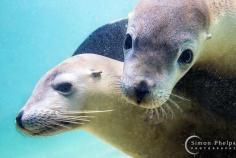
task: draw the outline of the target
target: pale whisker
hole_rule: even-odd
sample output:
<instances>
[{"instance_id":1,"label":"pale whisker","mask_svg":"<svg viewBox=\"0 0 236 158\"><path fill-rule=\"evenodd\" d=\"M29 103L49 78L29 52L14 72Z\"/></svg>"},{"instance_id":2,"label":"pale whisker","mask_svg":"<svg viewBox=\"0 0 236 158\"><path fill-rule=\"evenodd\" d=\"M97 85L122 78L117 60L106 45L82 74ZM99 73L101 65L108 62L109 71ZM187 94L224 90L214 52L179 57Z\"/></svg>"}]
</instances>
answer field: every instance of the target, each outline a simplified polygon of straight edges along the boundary
<instances>
[{"instance_id":1,"label":"pale whisker","mask_svg":"<svg viewBox=\"0 0 236 158\"><path fill-rule=\"evenodd\" d=\"M87 118L95 118L95 116L87 116L73 115L60 115L62 114L58 115L63 118L80 118L78 119Z\"/></svg>"},{"instance_id":2,"label":"pale whisker","mask_svg":"<svg viewBox=\"0 0 236 158\"><path fill-rule=\"evenodd\" d=\"M161 109L163 116L163 118L168 118L167 114L164 108L162 107L159 108Z\"/></svg>"},{"instance_id":3,"label":"pale whisker","mask_svg":"<svg viewBox=\"0 0 236 158\"><path fill-rule=\"evenodd\" d=\"M167 108L171 115L171 117L173 120L175 115L173 109L171 107L168 103L165 103L166 108Z\"/></svg>"},{"instance_id":4,"label":"pale whisker","mask_svg":"<svg viewBox=\"0 0 236 158\"><path fill-rule=\"evenodd\" d=\"M155 108L155 110L156 116L159 121L160 118L159 112L158 108Z\"/></svg>"},{"instance_id":5,"label":"pale whisker","mask_svg":"<svg viewBox=\"0 0 236 158\"><path fill-rule=\"evenodd\" d=\"M67 120L74 121L79 121L90 122L90 120L84 119L70 118L60 118L56 120L61 121L69 121Z\"/></svg>"},{"instance_id":6,"label":"pale whisker","mask_svg":"<svg viewBox=\"0 0 236 158\"><path fill-rule=\"evenodd\" d=\"M82 123L73 121L68 120L64 120L61 122L71 123L72 124L83 125L85 123L80 122Z\"/></svg>"},{"instance_id":7,"label":"pale whisker","mask_svg":"<svg viewBox=\"0 0 236 158\"><path fill-rule=\"evenodd\" d=\"M169 100L167 101L170 101L182 114L183 111L180 107L176 102L169 98Z\"/></svg>"},{"instance_id":8,"label":"pale whisker","mask_svg":"<svg viewBox=\"0 0 236 158\"><path fill-rule=\"evenodd\" d=\"M63 125L55 120L54 120L50 122L54 125L56 125L67 129L71 129L71 128L65 125Z\"/></svg>"},{"instance_id":9,"label":"pale whisker","mask_svg":"<svg viewBox=\"0 0 236 158\"><path fill-rule=\"evenodd\" d=\"M44 125L43 123L42 128L50 128L54 130L59 130L59 129L50 125L53 124L49 122L51 121L45 120Z\"/></svg>"},{"instance_id":10,"label":"pale whisker","mask_svg":"<svg viewBox=\"0 0 236 158\"><path fill-rule=\"evenodd\" d=\"M172 94L174 93L170 94L170 95L183 100L188 101L192 101L188 99L183 97L176 94Z\"/></svg>"},{"instance_id":11,"label":"pale whisker","mask_svg":"<svg viewBox=\"0 0 236 158\"><path fill-rule=\"evenodd\" d=\"M112 112L115 110L99 110L95 111L65 111L61 113L63 114L87 114L100 113Z\"/></svg>"}]
</instances>

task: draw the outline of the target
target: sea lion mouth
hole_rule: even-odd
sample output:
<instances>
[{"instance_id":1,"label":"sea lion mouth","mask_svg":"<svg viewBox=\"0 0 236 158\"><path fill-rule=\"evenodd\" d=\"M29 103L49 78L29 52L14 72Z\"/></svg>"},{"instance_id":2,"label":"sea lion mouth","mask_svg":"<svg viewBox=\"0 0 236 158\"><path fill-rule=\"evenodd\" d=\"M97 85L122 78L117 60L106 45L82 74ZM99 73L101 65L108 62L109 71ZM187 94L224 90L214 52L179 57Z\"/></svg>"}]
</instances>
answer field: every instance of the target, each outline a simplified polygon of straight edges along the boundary
<instances>
[{"instance_id":1,"label":"sea lion mouth","mask_svg":"<svg viewBox=\"0 0 236 158\"><path fill-rule=\"evenodd\" d=\"M65 131L74 130L72 129L78 128L83 124L81 123L74 123L76 122L70 123L62 121L56 121L54 120L52 124L42 122L40 123L31 124L30 126L26 126L25 128L19 127L19 125L16 126L18 130L19 130L28 135L37 136L42 136L53 135L64 132Z\"/></svg>"},{"instance_id":2,"label":"sea lion mouth","mask_svg":"<svg viewBox=\"0 0 236 158\"><path fill-rule=\"evenodd\" d=\"M49 136L61 133L67 131L72 130L76 128L79 128L79 126L75 126L74 124L61 122L59 124L59 122L55 125L56 124L48 125L48 127L44 127L37 130L32 131L28 131L27 129L26 133L33 136Z\"/></svg>"},{"instance_id":3,"label":"sea lion mouth","mask_svg":"<svg viewBox=\"0 0 236 158\"><path fill-rule=\"evenodd\" d=\"M167 101L168 101L168 98L159 98L157 99L151 96L149 97L147 97L141 101L142 100L140 100L135 97L126 95L126 97L125 97L128 102L136 106L137 106L148 109L154 109L160 107Z\"/></svg>"},{"instance_id":4,"label":"sea lion mouth","mask_svg":"<svg viewBox=\"0 0 236 158\"><path fill-rule=\"evenodd\" d=\"M102 113L111 112L114 110L103 110L91 111L93 110L85 111L69 111L65 110L61 111L55 110L54 111L50 110L45 110L41 111L37 110L38 111L31 111L27 113L27 111L22 118L22 127L17 124L17 128L24 132L25 134L35 136L48 136L58 134L63 132L72 130L78 128L79 128L87 124L94 118L97 113Z\"/></svg>"},{"instance_id":5,"label":"sea lion mouth","mask_svg":"<svg viewBox=\"0 0 236 158\"><path fill-rule=\"evenodd\" d=\"M130 103L144 108L151 109L159 107L163 105L169 98L171 94L171 92L167 90L157 90L154 88L146 88L146 87L142 85L141 88L139 86L138 88L134 87L125 86L125 84L122 84L121 86L121 90L126 100Z\"/></svg>"},{"instance_id":6,"label":"sea lion mouth","mask_svg":"<svg viewBox=\"0 0 236 158\"><path fill-rule=\"evenodd\" d=\"M18 122L16 128L24 132L25 134L34 136L47 135L52 135L66 131L72 130L76 128L78 128L87 123L91 120L94 116L81 112L57 111L48 110L44 110L40 111L41 110L37 110L33 111L25 112L21 119L21 126L19 126Z\"/></svg>"}]
</instances>

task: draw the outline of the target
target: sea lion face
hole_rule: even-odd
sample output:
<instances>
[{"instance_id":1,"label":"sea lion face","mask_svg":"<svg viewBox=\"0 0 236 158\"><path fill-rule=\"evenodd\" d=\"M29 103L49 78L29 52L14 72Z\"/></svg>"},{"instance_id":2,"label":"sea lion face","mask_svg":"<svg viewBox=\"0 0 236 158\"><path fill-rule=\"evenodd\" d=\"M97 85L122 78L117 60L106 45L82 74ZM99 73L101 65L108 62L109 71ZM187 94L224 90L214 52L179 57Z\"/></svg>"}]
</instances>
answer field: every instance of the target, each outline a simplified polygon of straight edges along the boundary
<instances>
[{"instance_id":1,"label":"sea lion face","mask_svg":"<svg viewBox=\"0 0 236 158\"><path fill-rule=\"evenodd\" d=\"M180 79L192 66L198 58L202 43L206 40L208 24L207 22L208 18L203 10L198 9L195 5L191 5L187 6L170 4L157 4L153 1L141 1L129 17L129 23L125 41L124 42L124 53L125 59L122 83L123 81L122 88L123 92L128 98L128 100L145 108L153 108L158 107L167 101L175 85Z\"/></svg>"},{"instance_id":2,"label":"sea lion face","mask_svg":"<svg viewBox=\"0 0 236 158\"><path fill-rule=\"evenodd\" d=\"M88 113L83 111L83 107L88 103L87 98L87 93L90 93L90 91L94 91L93 88L98 84L101 73L100 71L97 72L87 67L82 67L85 63L77 61L77 56L67 60L61 64L57 66L50 71L39 81L34 90L32 95L17 117L16 120L18 127L25 132L31 135L50 135L56 132L61 132L66 130L70 130L81 126L87 123L93 117Z\"/></svg>"}]
</instances>

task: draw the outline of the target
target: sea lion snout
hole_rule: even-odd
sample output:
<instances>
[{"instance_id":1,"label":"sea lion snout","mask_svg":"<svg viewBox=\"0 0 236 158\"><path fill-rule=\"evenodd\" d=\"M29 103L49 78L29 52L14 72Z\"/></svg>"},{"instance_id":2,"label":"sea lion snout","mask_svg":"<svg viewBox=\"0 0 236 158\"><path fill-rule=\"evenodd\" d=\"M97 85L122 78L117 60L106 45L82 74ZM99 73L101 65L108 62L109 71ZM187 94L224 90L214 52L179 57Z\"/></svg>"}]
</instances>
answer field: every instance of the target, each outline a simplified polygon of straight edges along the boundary
<instances>
[{"instance_id":1,"label":"sea lion snout","mask_svg":"<svg viewBox=\"0 0 236 158\"><path fill-rule=\"evenodd\" d=\"M170 94L169 90L161 86L163 85L158 78L144 77L129 78L128 76L124 76L126 77L122 78L122 84L121 88L123 93L126 97L128 102L129 102L135 105L146 108L150 108L152 105L159 106L164 102L166 101Z\"/></svg>"},{"instance_id":2,"label":"sea lion snout","mask_svg":"<svg viewBox=\"0 0 236 158\"><path fill-rule=\"evenodd\" d=\"M137 99L137 103L140 104L145 97L150 94L150 89L146 81L141 81L135 88L134 86L135 94L135 95Z\"/></svg>"},{"instance_id":3,"label":"sea lion snout","mask_svg":"<svg viewBox=\"0 0 236 158\"><path fill-rule=\"evenodd\" d=\"M125 92L127 97L134 101L135 103L139 105L146 102L148 99L150 97L153 86L151 86L146 80L142 80L133 85L129 86L125 86L124 89Z\"/></svg>"},{"instance_id":4,"label":"sea lion snout","mask_svg":"<svg viewBox=\"0 0 236 158\"><path fill-rule=\"evenodd\" d=\"M22 121L22 117L24 113L24 111L20 111L16 118L16 120L17 126L23 129L24 129L24 127Z\"/></svg>"}]
</instances>

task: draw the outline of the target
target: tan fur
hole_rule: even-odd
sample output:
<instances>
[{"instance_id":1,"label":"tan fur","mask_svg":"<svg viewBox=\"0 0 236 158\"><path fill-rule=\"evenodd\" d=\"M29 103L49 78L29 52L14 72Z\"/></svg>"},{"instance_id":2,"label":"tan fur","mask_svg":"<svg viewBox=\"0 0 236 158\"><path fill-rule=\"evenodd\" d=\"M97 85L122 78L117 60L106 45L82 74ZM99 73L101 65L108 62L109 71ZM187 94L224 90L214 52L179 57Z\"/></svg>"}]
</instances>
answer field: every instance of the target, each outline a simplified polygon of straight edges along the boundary
<instances>
[{"instance_id":1,"label":"tan fur","mask_svg":"<svg viewBox=\"0 0 236 158\"><path fill-rule=\"evenodd\" d=\"M235 12L236 6L236 4L234 0L206 0L208 1L204 1L206 2L209 9L210 17L211 17L211 21L214 22L214 20L215 20L220 16L234 12Z\"/></svg>"},{"instance_id":2,"label":"tan fur","mask_svg":"<svg viewBox=\"0 0 236 158\"><path fill-rule=\"evenodd\" d=\"M172 119L170 113L166 119L161 112L151 117L149 113L145 113L145 109L131 105L124 100L116 85L118 82L117 77L121 76L123 64L121 62L97 55L89 54L83 54L68 59L54 68L41 79L33 94L23 109L25 114L28 115L37 111L43 110L39 116L46 116L48 122L51 119L47 117L47 110L53 108L55 103L60 103L54 112L58 109L62 110L78 112L100 110L114 110L108 112L89 114L95 117L84 124L77 127L90 132L121 150L134 158L181 158L189 156L182 145L187 137L197 132L200 136L211 135L211 131L216 131L213 136L222 136L224 133L224 128L235 129L232 126L228 127L223 119L215 116L195 103L173 98L183 109L183 114L173 106L175 105L170 105L176 116ZM64 97L60 95L56 95L54 91L50 93L50 88L47 82L51 79L55 72L60 73L59 79L61 75L71 74L74 79L75 94L69 97ZM95 71L102 71L102 75L100 79L94 79L89 75L92 68ZM166 109L164 104L163 106L167 112L171 112ZM28 129L35 127L32 124ZM44 90L42 95L40 92ZM180 95L182 93L176 93ZM71 130L75 128L74 126Z\"/></svg>"},{"instance_id":3,"label":"tan fur","mask_svg":"<svg viewBox=\"0 0 236 158\"><path fill-rule=\"evenodd\" d=\"M235 67L236 59L236 5L235 1L227 0L210 0L212 1L207 1L210 12L211 18L211 23L210 27L209 32L212 36L211 40L206 41L202 47L203 49L201 55L197 64L201 67L205 67L210 70L208 71L215 72L220 75L227 76L236 76L236 71Z\"/></svg>"},{"instance_id":4,"label":"tan fur","mask_svg":"<svg viewBox=\"0 0 236 158\"><path fill-rule=\"evenodd\" d=\"M160 0L141 0L135 9L135 12L141 15L141 14L146 12L150 12L158 6L169 6L182 7L180 6L190 7L194 6L199 9L205 14L209 13L209 25L210 25L208 34L211 34L211 39L206 41L201 47L202 50L201 55L197 62L201 67L205 67L211 71L219 73L223 75L236 76L236 71L235 67L236 59L236 1L234 0L180 0L181 3L175 0L166 0L168 1ZM146 21L136 21L141 24L140 26L144 25ZM154 16L160 16L159 14Z\"/></svg>"}]
</instances>

